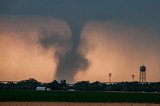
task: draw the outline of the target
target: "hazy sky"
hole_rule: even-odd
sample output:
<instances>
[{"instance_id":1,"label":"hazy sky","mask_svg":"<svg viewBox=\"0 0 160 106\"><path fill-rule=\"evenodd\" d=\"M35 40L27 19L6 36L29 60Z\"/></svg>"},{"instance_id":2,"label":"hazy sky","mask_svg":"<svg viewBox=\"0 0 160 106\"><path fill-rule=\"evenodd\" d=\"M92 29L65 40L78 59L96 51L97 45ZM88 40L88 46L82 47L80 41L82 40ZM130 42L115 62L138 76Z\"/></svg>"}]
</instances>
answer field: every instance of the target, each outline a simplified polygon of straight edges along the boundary
<instances>
[{"instance_id":1,"label":"hazy sky","mask_svg":"<svg viewBox=\"0 0 160 106\"><path fill-rule=\"evenodd\" d=\"M160 17L159 11L160 9L160 0L44 0L16 0L10 1L4 0L0 0L0 80L19 80L26 79L31 77L43 82L48 82L57 79L59 80L65 78L71 82L83 80L95 81L98 80L103 82L108 81L108 73L112 72L112 81L130 81L133 73L135 76L135 80L139 80L139 66L144 63L147 67L147 81L160 81L159 75L160 71ZM69 56L69 61L65 59L68 54L73 54L72 59ZM57 69L57 67L63 67L65 69ZM63 65L57 65L62 62Z\"/></svg>"}]
</instances>

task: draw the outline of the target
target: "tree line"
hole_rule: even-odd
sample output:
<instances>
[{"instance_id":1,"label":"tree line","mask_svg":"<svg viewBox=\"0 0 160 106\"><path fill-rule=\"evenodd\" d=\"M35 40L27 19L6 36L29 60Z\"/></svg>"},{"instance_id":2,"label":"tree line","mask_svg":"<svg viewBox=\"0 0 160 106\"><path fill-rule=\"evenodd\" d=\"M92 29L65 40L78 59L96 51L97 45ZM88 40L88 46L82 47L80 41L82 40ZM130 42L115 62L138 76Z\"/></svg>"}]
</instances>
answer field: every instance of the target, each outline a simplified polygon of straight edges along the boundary
<instances>
[{"instance_id":1,"label":"tree line","mask_svg":"<svg viewBox=\"0 0 160 106\"><path fill-rule=\"evenodd\" d=\"M160 82L144 83L136 82L138 81L132 82L128 82L110 83L111 84L103 83L98 81L94 82L84 81L76 82L75 84L71 84L73 85L67 83L66 80L62 80L59 82L55 80L49 83L43 83L39 82L36 80L32 78L28 78L30 79L20 81L16 83L13 82L3 83L1 81L0 86L0 90L36 90L37 87L42 86L48 88L50 88L50 90L71 90L71 89L75 91L117 91L134 92L160 92Z\"/></svg>"}]
</instances>

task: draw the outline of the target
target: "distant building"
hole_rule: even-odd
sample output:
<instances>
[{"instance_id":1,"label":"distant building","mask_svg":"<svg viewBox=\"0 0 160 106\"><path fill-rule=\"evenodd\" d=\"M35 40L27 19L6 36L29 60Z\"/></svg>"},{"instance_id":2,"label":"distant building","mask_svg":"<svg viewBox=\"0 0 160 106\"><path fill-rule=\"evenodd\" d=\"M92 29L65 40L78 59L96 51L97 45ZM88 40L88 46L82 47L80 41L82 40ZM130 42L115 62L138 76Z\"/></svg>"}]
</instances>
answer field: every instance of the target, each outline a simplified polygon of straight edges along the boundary
<instances>
[{"instance_id":1,"label":"distant building","mask_svg":"<svg viewBox=\"0 0 160 106\"><path fill-rule=\"evenodd\" d=\"M46 87L37 87L36 90L39 91L45 91L46 89Z\"/></svg>"},{"instance_id":2,"label":"distant building","mask_svg":"<svg viewBox=\"0 0 160 106\"><path fill-rule=\"evenodd\" d=\"M67 90L71 91L75 91L74 88L74 84L69 84L68 87L69 85L69 89Z\"/></svg>"},{"instance_id":3,"label":"distant building","mask_svg":"<svg viewBox=\"0 0 160 106\"><path fill-rule=\"evenodd\" d=\"M46 91L50 91L51 89L50 88L46 88Z\"/></svg>"}]
</instances>

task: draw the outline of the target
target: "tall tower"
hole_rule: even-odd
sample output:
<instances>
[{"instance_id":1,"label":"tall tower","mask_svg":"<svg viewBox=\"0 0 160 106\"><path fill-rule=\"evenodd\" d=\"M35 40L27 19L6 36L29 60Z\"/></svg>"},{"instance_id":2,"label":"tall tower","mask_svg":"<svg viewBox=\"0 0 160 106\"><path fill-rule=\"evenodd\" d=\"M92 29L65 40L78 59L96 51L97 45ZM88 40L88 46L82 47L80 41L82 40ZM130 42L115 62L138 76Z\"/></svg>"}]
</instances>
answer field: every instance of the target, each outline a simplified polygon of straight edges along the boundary
<instances>
[{"instance_id":1,"label":"tall tower","mask_svg":"<svg viewBox=\"0 0 160 106\"><path fill-rule=\"evenodd\" d=\"M109 83L111 83L111 79L112 75L113 74L109 73Z\"/></svg>"},{"instance_id":2,"label":"tall tower","mask_svg":"<svg viewBox=\"0 0 160 106\"><path fill-rule=\"evenodd\" d=\"M132 82L134 82L134 79L135 77L133 73L132 78Z\"/></svg>"},{"instance_id":3,"label":"tall tower","mask_svg":"<svg viewBox=\"0 0 160 106\"><path fill-rule=\"evenodd\" d=\"M140 73L139 82L143 82L141 83L146 82L146 66L142 65L141 67L140 65Z\"/></svg>"}]
</instances>

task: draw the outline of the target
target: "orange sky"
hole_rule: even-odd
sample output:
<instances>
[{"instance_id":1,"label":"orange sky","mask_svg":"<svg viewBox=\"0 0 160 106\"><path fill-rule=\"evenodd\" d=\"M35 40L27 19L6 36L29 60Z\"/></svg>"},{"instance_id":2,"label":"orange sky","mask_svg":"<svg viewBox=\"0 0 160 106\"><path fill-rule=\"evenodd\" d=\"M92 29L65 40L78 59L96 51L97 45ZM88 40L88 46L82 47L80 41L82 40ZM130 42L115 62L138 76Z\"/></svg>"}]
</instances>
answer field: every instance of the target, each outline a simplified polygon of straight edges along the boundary
<instances>
[{"instance_id":1,"label":"orange sky","mask_svg":"<svg viewBox=\"0 0 160 106\"><path fill-rule=\"evenodd\" d=\"M92 81L96 81L98 80L103 82L108 81L108 73L112 72L112 81L131 81L131 75L135 73L135 80L138 80L139 74L139 66L143 63L147 65L147 81L160 81L159 72L159 68L160 64L159 55L160 53L158 45L158 41L156 37L159 33L151 27L145 26L139 27L123 25L124 24L113 22L96 22L93 21L86 23L83 29L81 37L86 38L90 45L89 52L87 55L87 57L91 63L87 71L79 71L74 78L75 78L75 81L87 80ZM69 27L64 21L52 18L52 17L47 18L41 17L14 17L14 16L7 18L1 16L0 19L0 80L20 80L27 79L31 77L43 82L50 82L55 78L54 74L56 69L56 63L53 54L54 50L44 50L41 46L37 41L38 34L42 31L56 32L64 34L69 37L71 33ZM154 37L148 36L150 35L156 36Z\"/></svg>"}]
</instances>

